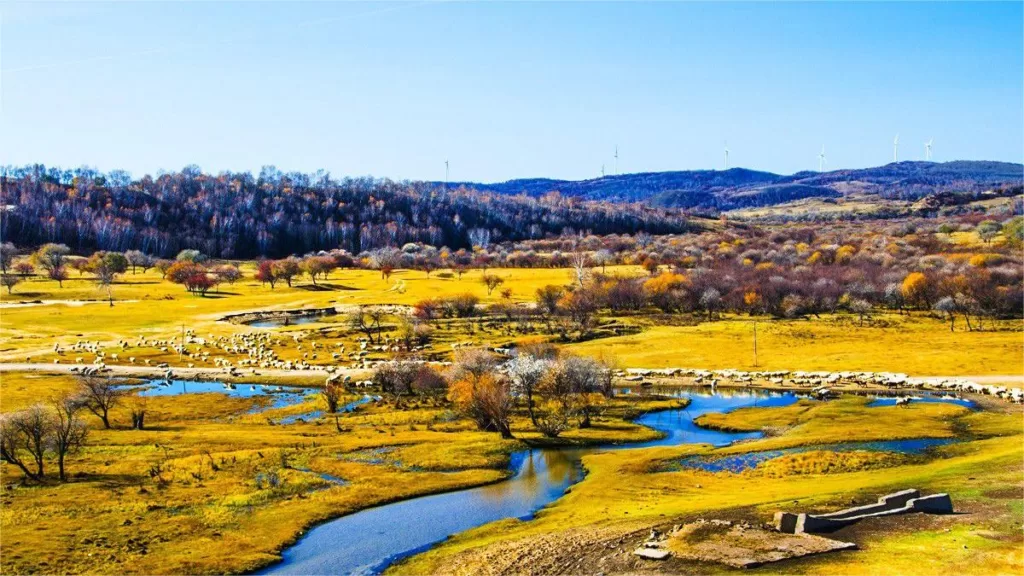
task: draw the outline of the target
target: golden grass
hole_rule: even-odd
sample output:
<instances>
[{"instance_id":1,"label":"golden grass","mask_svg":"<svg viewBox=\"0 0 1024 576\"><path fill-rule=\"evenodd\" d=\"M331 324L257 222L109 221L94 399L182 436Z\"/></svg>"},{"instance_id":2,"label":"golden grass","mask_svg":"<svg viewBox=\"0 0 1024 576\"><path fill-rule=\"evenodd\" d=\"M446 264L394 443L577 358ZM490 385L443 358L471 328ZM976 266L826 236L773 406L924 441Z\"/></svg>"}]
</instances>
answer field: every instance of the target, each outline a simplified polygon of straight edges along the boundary
<instances>
[{"instance_id":1,"label":"golden grass","mask_svg":"<svg viewBox=\"0 0 1024 576\"><path fill-rule=\"evenodd\" d=\"M775 408L745 408L726 413L707 414L695 420L698 424L709 427L740 431L750 431L766 429L784 430L784 434L759 441L757 445L765 450L807 444L822 444L839 441L864 441L921 438L950 438L956 435L956 419L971 414L968 409L958 405L942 403L919 403L904 407L889 406L868 408L869 399L851 396L828 402L803 400L792 406ZM748 444L738 444L722 450L728 453L749 451Z\"/></svg>"},{"instance_id":2,"label":"golden grass","mask_svg":"<svg viewBox=\"0 0 1024 576\"><path fill-rule=\"evenodd\" d=\"M769 320L762 318L757 323L757 370L844 371L882 371L906 373L912 375L960 375L1021 374L1024 369L1024 335L1019 321L1000 323L998 331L951 332L937 320L927 317L879 314L874 322L859 326L855 318L840 316L801 320ZM748 317L730 317L724 320L691 326L652 326L639 333L568 345L568 350L587 355L606 354L616 358L622 366L655 368L682 367L713 369L755 369L753 350L753 322Z\"/></svg>"},{"instance_id":3,"label":"golden grass","mask_svg":"<svg viewBox=\"0 0 1024 576\"><path fill-rule=\"evenodd\" d=\"M41 402L47 402L50 398L75 391L77 387L77 380L72 376L41 373L29 373L5 372L0 374L0 412L9 412L19 410Z\"/></svg>"},{"instance_id":4,"label":"golden grass","mask_svg":"<svg viewBox=\"0 0 1024 576\"><path fill-rule=\"evenodd\" d=\"M147 398L147 430L127 430L129 401L111 411L114 430L103 430L91 413L83 416L91 428L87 449L69 458L70 483L20 486L20 472L7 464L0 466L0 529L3 535L2 573L178 573L201 574L249 571L276 559L276 553L314 523L374 505L421 495L495 482L507 476L510 451L524 448L523 440L503 440L496 434L480 432L466 419L452 417L446 402L429 400L407 402L402 410L373 402L339 418L344 431L339 433L332 417L288 425L269 425L267 420L323 409L322 400L311 394L298 405L250 414L267 401L266 397L238 398L212 393L155 397ZM642 411L680 405L678 400L619 398L609 401L591 429L567 433L561 441L573 443L620 442L653 439L658 433L620 419ZM73 378L38 374L4 373L0 388L6 412L73 387ZM549 442L529 427L529 419L519 414L513 425L514 433L533 444ZM345 480L343 485L321 478L322 473Z\"/></svg>"},{"instance_id":5,"label":"golden grass","mask_svg":"<svg viewBox=\"0 0 1024 576\"><path fill-rule=\"evenodd\" d=\"M468 531L391 569L391 573L445 573L457 568L466 573L474 571L474 563L488 557L487 548L500 542L519 542L527 550L534 539L584 527L658 525L751 507L764 519L777 509L824 510L848 503L852 495L863 501L889 491L912 487L928 492L949 491L959 509L1003 504L983 495L986 490L1019 489L1021 483L1024 433L1019 422L1012 436L971 441L938 458L913 461L876 471L872 465L852 470L842 465L823 473L807 468L778 476L757 472L712 474L688 468L665 473L659 463L708 450L698 446L662 447L586 456L584 462L589 474L572 491L529 521L505 520ZM970 533L967 542L980 543L977 527L964 521L954 532L900 533L885 546L873 547L853 555L825 556L804 564L801 573L889 573L889 567L911 574L918 558L927 573L945 573L955 569L969 573L1017 573L1021 567L1019 527L1024 515L1019 504L988 518L997 537L970 551L958 551L948 557L933 553L921 554L925 544L952 549L956 534ZM848 420L836 422L827 410L767 408L757 410L804 422L802 426L821 431L803 437L802 443L817 441L839 442L852 439ZM952 420L969 416L964 412L921 410L900 415L907 427L930 434L948 430ZM880 408L868 408L858 402L841 406L842 412L860 413L860 420L871 420ZM789 435L730 447L751 451L775 447ZM902 549L907 552L919 546L918 552L891 565L888 553ZM790 564L763 569L769 572L790 572ZM990 414L969 415L972 420L985 420ZM800 425L789 431L799 436Z\"/></svg>"}]
</instances>

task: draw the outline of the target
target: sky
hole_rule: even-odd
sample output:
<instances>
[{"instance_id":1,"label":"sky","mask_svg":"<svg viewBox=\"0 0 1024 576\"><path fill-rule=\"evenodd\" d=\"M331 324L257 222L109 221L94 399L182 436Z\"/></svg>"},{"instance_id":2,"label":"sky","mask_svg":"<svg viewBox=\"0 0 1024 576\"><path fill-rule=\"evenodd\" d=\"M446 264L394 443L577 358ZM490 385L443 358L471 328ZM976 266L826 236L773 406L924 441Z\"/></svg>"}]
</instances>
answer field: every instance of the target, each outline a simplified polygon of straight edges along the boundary
<instances>
[{"instance_id":1,"label":"sky","mask_svg":"<svg viewBox=\"0 0 1024 576\"><path fill-rule=\"evenodd\" d=\"M1024 11L1022 3L914 3L456 2L414 0L402 2L60 2L0 3L0 165L90 166L105 171L121 168L139 176L196 164L206 171L254 171L271 164L284 171L327 170L333 175L443 180L448 159L451 180L494 182L527 177L584 179L612 173L723 168L727 146L730 166L789 173L816 168L824 145L827 169L875 166L893 161L893 137L900 135L900 160L923 160L926 140L934 139L933 160L981 159L1021 162L1024 157Z\"/></svg>"}]
</instances>

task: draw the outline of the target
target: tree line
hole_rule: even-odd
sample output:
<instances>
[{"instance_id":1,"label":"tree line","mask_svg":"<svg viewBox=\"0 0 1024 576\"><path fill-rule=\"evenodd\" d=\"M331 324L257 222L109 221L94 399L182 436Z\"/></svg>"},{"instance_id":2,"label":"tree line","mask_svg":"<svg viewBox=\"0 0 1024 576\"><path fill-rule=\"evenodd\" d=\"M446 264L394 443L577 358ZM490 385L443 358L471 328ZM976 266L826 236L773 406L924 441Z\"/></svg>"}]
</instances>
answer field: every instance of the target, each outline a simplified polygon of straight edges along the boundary
<instances>
[{"instance_id":1,"label":"tree line","mask_svg":"<svg viewBox=\"0 0 1024 576\"><path fill-rule=\"evenodd\" d=\"M694 229L681 212L638 205L581 201L552 194L539 199L478 192L470 189L365 178L335 180L327 172L284 174L269 166L257 176L247 173L205 174L195 167L134 180L121 170L105 174L86 168L71 171L37 165L3 168L0 177L0 236L18 245L67 244L74 252L138 250L159 257L170 257L184 249L196 249L215 258L259 258L340 249L356 254L384 247L396 247L413 242L459 249L510 240L541 238L571 230L598 234L648 232L653 234L676 233Z\"/></svg>"}]
</instances>

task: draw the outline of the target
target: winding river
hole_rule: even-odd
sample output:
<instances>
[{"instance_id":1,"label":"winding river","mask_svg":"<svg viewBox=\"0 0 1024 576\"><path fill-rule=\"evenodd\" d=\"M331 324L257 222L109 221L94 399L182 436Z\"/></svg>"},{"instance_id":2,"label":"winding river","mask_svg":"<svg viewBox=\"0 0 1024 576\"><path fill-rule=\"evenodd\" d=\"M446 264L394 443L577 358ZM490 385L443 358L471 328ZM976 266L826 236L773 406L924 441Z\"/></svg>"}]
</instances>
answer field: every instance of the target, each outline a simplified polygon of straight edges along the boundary
<instances>
[{"instance_id":1,"label":"winding river","mask_svg":"<svg viewBox=\"0 0 1024 576\"><path fill-rule=\"evenodd\" d=\"M693 422L698 416L746 407L770 407L790 405L799 399L793 392L775 392L753 389L712 391L707 388L657 388L658 395L689 399L687 407L642 415L636 422L664 433L661 438L649 442L581 448L553 448L524 450L511 454L512 477L495 484L409 499L356 512L316 526L282 554L282 560L257 574L378 574L396 561L428 549L450 536L487 523L507 518L529 519L540 509L561 497L569 487L583 479L582 457L593 452L688 444L728 445L734 442L761 437L761 432L734 433L701 428ZM186 381L152 382L138 393L145 395L171 395L214 392L235 396L273 395L272 408L302 402L306 389L242 384L227 387L219 383ZM743 470L773 457L804 449L758 452L715 459L687 458L680 464L710 470ZM898 442L841 444L824 448L837 450L860 449L915 453L948 441L924 439ZM971 403L951 398L927 397L920 400L952 402L970 407ZM877 399L871 406L890 406L895 400ZM352 409L372 398L368 396L349 405ZM633 393L628 387L618 392Z\"/></svg>"},{"instance_id":2,"label":"winding river","mask_svg":"<svg viewBox=\"0 0 1024 576\"><path fill-rule=\"evenodd\" d=\"M515 474L507 480L491 485L410 499L357 512L325 523L311 530L298 543L282 552L283 561L265 569L261 574L378 574L395 561L427 549L451 535L491 522L510 517L528 519L541 508L562 496L567 488L583 478L582 457L593 452L692 443L705 443L721 446L740 440L759 437L760 433L733 433L701 429L692 420L706 413L721 412L749 406L785 406L798 400L794 394L751 391L717 393L685 389L671 391L672 395L689 399L687 408L652 413L642 416L637 422L663 432L664 438L644 443L584 448L559 448L526 450L514 453L510 461Z\"/></svg>"}]
</instances>

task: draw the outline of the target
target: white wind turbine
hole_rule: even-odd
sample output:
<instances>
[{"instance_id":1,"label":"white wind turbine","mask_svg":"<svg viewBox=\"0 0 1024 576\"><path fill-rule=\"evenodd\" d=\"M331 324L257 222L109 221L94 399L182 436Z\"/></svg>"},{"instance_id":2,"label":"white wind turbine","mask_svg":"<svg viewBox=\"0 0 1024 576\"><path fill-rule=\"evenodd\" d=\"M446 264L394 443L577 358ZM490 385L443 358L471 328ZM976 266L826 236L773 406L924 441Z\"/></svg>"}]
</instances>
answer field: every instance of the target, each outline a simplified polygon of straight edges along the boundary
<instances>
[{"instance_id":1,"label":"white wind turbine","mask_svg":"<svg viewBox=\"0 0 1024 576\"><path fill-rule=\"evenodd\" d=\"M819 164L819 172L823 172L823 166L826 160L825 151L825 146L823 145L822 149L819 155L818 154Z\"/></svg>"},{"instance_id":2,"label":"white wind turbine","mask_svg":"<svg viewBox=\"0 0 1024 576\"><path fill-rule=\"evenodd\" d=\"M925 161L931 161L932 157L932 149L933 139L931 139L925 143Z\"/></svg>"},{"instance_id":3,"label":"white wind turbine","mask_svg":"<svg viewBox=\"0 0 1024 576\"><path fill-rule=\"evenodd\" d=\"M724 147L725 166L725 170L729 170L729 154L730 152L727 145L727 142L725 142Z\"/></svg>"},{"instance_id":4,"label":"white wind turbine","mask_svg":"<svg viewBox=\"0 0 1024 576\"><path fill-rule=\"evenodd\" d=\"M899 134L897 133L894 140L893 144L894 148L893 147L894 155L894 162L898 162L898 152L899 138Z\"/></svg>"}]
</instances>

